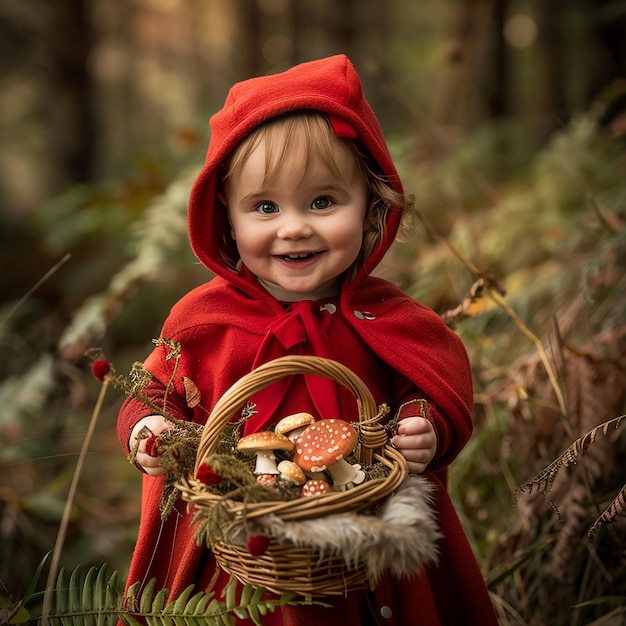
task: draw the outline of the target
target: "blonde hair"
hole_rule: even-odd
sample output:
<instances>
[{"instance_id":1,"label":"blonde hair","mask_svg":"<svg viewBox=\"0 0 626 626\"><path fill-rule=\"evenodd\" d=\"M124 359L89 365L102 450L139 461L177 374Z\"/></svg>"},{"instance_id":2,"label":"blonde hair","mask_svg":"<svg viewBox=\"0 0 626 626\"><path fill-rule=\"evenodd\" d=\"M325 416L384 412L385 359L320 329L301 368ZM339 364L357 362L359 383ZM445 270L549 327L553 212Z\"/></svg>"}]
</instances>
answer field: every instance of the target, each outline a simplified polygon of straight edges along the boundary
<instances>
[{"instance_id":1,"label":"blonde hair","mask_svg":"<svg viewBox=\"0 0 626 626\"><path fill-rule=\"evenodd\" d=\"M271 181L291 157L295 148L302 150L305 156L303 175L311 161L318 158L335 177L342 179L341 173L336 163L331 138L335 135L325 115L314 111L297 111L271 120L257 127L235 148L225 165L221 180L222 189L225 182L240 171L251 154L261 141L265 142L266 161L264 182ZM405 217L413 211L413 198L393 190L369 154L355 140L343 139L352 152L365 180L368 193L363 241L359 255L353 267L353 276L371 254L377 244L384 235L388 213L393 208L400 209ZM238 262L223 251L223 258L229 268L235 269Z\"/></svg>"}]
</instances>

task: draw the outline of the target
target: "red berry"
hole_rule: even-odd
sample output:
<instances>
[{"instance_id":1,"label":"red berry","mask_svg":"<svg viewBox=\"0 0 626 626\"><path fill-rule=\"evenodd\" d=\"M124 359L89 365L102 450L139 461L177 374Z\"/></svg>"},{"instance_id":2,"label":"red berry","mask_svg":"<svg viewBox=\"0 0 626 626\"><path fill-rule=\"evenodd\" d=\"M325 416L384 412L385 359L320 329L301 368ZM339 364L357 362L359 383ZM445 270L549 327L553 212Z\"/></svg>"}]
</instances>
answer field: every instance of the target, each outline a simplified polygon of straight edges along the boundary
<instances>
[{"instance_id":1,"label":"red berry","mask_svg":"<svg viewBox=\"0 0 626 626\"><path fill-rule=\"evenodd\" d=\"M111 364L107 361L102 359L98 359L93 362L92 367L92 373L96 379L102 382L111 369Z\"/></svg>"},{"instance_id":2,"label":"red berry","mask_svg":"<svg viewBox=\"0 0 626 626\"><path fill-rule=\"evenodd\" d=\"M219 483L223 478L213 470L210 466L205 463L200 466L197 473L197 478L202 482L207 485L214 485Z\"/></svg>"},{"instance_id":3,"label":"red berry","mask_svg":"<svg viewBox=\"0 0 626 626\"><path fill-rule=\"evenodd\" d=\"M270 537L263 535L253 535L248 539L247 546L248 552L253 556L259 556L263 555L266 551L270 543Z\"/></svg>"},{"instance_id":4,"label":"red berry","mask_svg":"<svg viewBox=\"0 0 626 626\"><path fill-rule=\"evenodd\" d=\"M151 457L156 457L160 456L158 451L159 441L158 437L152 435L146 439L146 447L145 445L146 453Z\"/></svg>"}]
</instances>

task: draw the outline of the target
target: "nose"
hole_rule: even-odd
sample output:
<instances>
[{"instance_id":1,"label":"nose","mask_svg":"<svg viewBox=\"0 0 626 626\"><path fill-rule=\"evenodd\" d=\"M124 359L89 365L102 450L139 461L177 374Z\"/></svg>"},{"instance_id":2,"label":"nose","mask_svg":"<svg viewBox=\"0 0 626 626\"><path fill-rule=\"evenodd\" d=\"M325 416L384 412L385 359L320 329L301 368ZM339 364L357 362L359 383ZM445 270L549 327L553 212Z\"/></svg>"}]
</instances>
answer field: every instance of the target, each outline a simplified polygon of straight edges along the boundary
<instances>
[{"instance_id":1,"label":"nose","mask_svg":"<svg viewBox=\"0 0 626 626\"><path fill-rule=\"evenodd\" d=\"M279 226L277 230L277 237L284 240L302 239L310 237L313 233L313 229L306 215L299 211L284 211L281 217Z\"/></svg>"}]
</instances>

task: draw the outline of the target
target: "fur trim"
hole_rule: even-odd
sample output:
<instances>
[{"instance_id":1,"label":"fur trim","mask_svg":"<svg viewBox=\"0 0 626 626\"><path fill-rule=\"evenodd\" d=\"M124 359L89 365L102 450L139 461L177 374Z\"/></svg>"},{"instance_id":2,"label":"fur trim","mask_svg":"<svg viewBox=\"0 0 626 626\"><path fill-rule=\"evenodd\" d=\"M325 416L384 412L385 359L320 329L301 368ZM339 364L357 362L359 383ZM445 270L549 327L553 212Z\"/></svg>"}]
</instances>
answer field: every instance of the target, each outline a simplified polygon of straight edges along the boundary
<instances>
[{"instance_id":1,"label":"fur trim","mask_svg":"<svg viewBox=\"0 0 626 626\"><path fill-rule=\"evenodd\" d=\"M312 547L323 553L340 554L349 568L356 567L360 562L365 565L376 581L385 570L399 577L418 572L425 565L437 560L437 542L442 536L435 518L435 513L431 505L433 487L425 477L409 477L384 503L375 516L352 513L335 514L303 521L286 522L274 515L265 516L254 523L255 531L264 533L283 543L292 543L299 547ZM246 529L249 533L251 529L248 524Z\"/></svg>"}]
</instances>

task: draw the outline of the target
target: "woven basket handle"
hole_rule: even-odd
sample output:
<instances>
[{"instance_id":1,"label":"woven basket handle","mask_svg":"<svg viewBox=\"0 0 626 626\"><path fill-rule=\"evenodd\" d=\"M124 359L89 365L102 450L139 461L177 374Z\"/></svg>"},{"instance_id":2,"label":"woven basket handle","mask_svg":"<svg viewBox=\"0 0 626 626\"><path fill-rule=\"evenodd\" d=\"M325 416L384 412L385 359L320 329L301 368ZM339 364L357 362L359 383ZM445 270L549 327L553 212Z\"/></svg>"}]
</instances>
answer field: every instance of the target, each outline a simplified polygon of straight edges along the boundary
<instances>
[{"instance_id":1,"label":"woven basket handle","mask_svg":"<svg viewBox=\"0 0 626 626\"><path fill-rule=\"evenodd\" d=\"M335 361L320 357L295 355L281 357L265 363L241 378L229 388L215 405L202 432L197 452L195 472L207 456L217 447L224 429L236 414L255 393L281 378L295 374L309 374L326 376L350 390L356 398L361 429L360 456L361 463L370 465L373 449L382 447L388 442L385 430L377 421L387 412L383 409L379 410L371 393L363 381L347 367Z\"/></svg>"}]
</instances>

